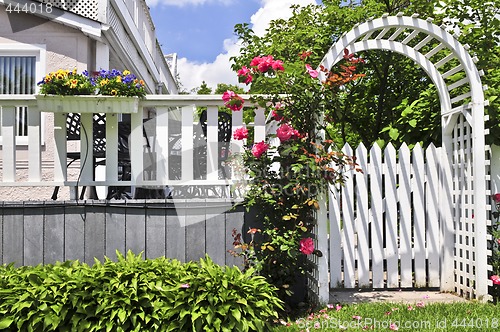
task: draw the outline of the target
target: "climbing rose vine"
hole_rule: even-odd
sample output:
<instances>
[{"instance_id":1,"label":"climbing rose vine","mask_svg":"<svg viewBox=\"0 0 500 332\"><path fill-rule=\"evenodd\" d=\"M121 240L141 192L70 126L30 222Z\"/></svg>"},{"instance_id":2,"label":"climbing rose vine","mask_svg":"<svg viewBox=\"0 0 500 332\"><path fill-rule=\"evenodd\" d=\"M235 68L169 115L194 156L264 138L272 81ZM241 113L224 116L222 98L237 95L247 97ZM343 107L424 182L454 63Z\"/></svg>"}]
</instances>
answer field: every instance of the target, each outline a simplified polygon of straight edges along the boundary
<instances>
[{"instance_id":1,"label":"climbing rose vine","mask_svg":"<svg viewBox=\"0 0 500 332\"><path fill-rule=\"evenodd\" d=\"M249 85L252 104L264 108L274 131L263 141L252 143L249 137L253 137L252 128L241 127L235 130L233 137L238 140L244 140L245 150L242 156L246 172L251 178L244 204L255 219L244 227L250 231L233 231L234 245L233 255L243 256L246 267L254 267L257 272L278 287L280 296L292 306L291 296L295 286L304 287L304 273L311 268L308 258L312 255L323 255L317 248L312 232L316 222L316 214L320 207L318 196L326 192L328 185L338 185L343 183L345 171L358 167L353 160L338 150L331 139L325 139L323 135L324 124L322 118L333 97L342 92L341 87L364 76L356 73L356 66L364 61L346 52L339 72L334 72L322 67L315 69L307 61L312 52L304 52L298 55L302 61L301 65L292 64L288 65L270 55L254 57L249 63L236 70L239 82ZM226 91L223 96L224 104L235 111L254 111L245 106L242 98L232 91ZM252 92L251 83L258 81L269 86L269 91L277 92L269 95L258 95Z\"/></svg>"}]
</instances>

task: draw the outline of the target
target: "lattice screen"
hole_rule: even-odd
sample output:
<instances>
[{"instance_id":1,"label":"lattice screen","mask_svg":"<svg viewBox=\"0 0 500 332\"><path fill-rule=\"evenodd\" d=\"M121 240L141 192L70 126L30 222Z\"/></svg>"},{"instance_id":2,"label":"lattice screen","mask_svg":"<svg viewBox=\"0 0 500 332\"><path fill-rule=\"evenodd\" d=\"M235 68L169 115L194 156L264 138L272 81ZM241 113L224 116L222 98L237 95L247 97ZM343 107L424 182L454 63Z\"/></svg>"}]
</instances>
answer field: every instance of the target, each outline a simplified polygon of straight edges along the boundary
<instances>
[{"instance_id":1,"label":"lattice screen","mask_svg":"<svg viewBox=\"0 0 500 332\"><path fill-rule=\"evenodd\" d=\"M475 283L485 281L479 281L477 277L477 259L476 254L477 250L476 231L474 216L474 189L473 166L473 147L472 128L466 120L464 116L460 115L454 128L452 136L453 143L453 160L452 164L453 180L453 217L455 230L454 265L455 272L454 277L455 290L459 295L472 299L476 297L476 290Z\"/></svg>"},{"instance_id":2,"label":"lattice screen","mask_svg":"<svg viewBox=\"0 0 500 332\"><path fill-rule=\"evenodd\" d=\"M320 296L319 281L320 280L318 266L319 260L317 255L313 254L314 255L308 255L306 259L308 260L312 267L312 269L306 273L307 283L307 296L310 302L318 304L321 302ZM318 240L316 234L319 234L318 229L318 225L316 225L313 230L311 236L314 237L315 248L318 248ZM322 253L324 255L328 253Z\"/></svg>"},{"instance_id":3,"label":"lattice screen","mask_svg":"<svg viewBox=\"0 0 500 332\"><path fill-rule=\"evenodd\" d=\"M56 7L73 12L74 13L85 17L93 20L97 20L98 14L98 0L40 0L40 2L49 3Z\"/></svg>"}]
</instances>

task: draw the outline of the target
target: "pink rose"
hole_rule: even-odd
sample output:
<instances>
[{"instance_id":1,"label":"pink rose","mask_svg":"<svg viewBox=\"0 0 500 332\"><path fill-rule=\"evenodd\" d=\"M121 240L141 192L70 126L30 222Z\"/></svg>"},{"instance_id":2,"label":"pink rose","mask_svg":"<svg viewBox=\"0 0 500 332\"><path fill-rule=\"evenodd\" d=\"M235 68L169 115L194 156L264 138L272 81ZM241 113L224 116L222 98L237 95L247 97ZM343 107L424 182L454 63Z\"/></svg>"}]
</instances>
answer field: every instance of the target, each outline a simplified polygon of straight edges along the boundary
<instances>
[{"instance_id":1,"label":"pink rose","mask_svg":"<svg viewBox=\"0 0 500 332\"><path fill-rule=\"evenodd\" d=\"M280 140L280 142L284 142L295 136L298 136L298 131L292 128L290 125L286 124L282 124L277 130L276 135L277 133L277 136Z\"/></svg>"},{"instance_id":2,"label":"pink rose","mask_svg":"<svg viewBox=\"0 0 500 332\"><path fill-rule=\"evenodd\" d=\"M259 65L262 60L262 58L260 57L254 57L250 63L249 65L252 67L255 67Z\"/></svg>"},{"instance_id":3,"label":"pink rose","mask_svg":"<svg viewBox=\"0 0 500 332\"><path fill-rule=\"evenodd\" d=\"M314 251L314 243L312 239L310 238L304 238L300 240L300 252L301 252L306 255L312 254Z\"/></svg>"},{"instance_id":4,"label":"pink rose","mask_svg":"<svg viewBox=\"0 0 500 332\"><path fill-rule=\"evenodd\" d=\"M251 150L253 156L257 158L261 158L259 157L268 150L269 146L268 144L267 144L263 141L260 142L255 144L254 144Z\"/></svg>"},{"instance_id":5,"label":"pink rose","mask_svg":"<svg viewBox=\"0 0 500 332\"><path fill-rule=\"evenodd\" d=\"M272 114L271 114L274 119L274 120L279 121L283 119L283 115L282 117L281 115L277 113L277 110L272 110Z\"/></svg>"},{"instance_id":6,"label":"pink rose","mask_svg":"<svg viewBox=\"0 0 500 332\"><path fill-rule=\"evenodd\" d=\"M312 68L309 64L306 64L305 66L309 74L312 78L317 78L319 74L318 71L317 71L313 69Z\"/></svg>"},{"instance_id":7,"label":"pink rose","mask_svg":"<svg viewBox=\"0 0 500 332\"><path fill-rule=\"evenodd\" d=\"M272 64L274 63L274 59L272 55L270 55L261 58L261 62L258 64L257 69L262 73L266 73L271 67L272 69Z\"/></svg>"},{"instance_id":8,"label":"pink rose","mask_svg":"<svg viewBox=\"0 0 500 332\"><path fill-rule=\"evenodd\" d=\"M223 94L222 98L225 106L234 111L239 111L243 108L244 100L234 92L230 90L228 90Z\"/></svg>"},{"instance_id":9,"label":"pink rose","mask_svg":"<svg viewBox=\"0 0 500 332\"><path fill-rule=\"evenodd\" d=\"M251 71L245 66L244 66L239 70L237 72L237 76L239 77L238 79L240 83L244 83L248 85L248 84L252 82L253 78L251 74Z\"/></svg>"},{"instance_id":10,"label":"pink rose","mask_svg":"<svg viewBox=\"0 0 500 332\"><path fill-rule=\"evenodd\" d=\"M228 90L223 93L222 99L224 102L228 102L235 96L236 96L235 92L230 90Z\"/></svg>"},{"instance_id":11,"label":"pink rose","mask_svg":"<svg viewBox=\"0 0 500 332\"><path fill-rule=\"evenodd\" d=\"M242 140L247 138L248 136L248 129L244 127L241 127L236 129L233 135L233 138L236 140Z\"/></svg>"},{"instance_id":12,"label":"pink rose","mask_svg":"<svg viewBox=\"0 0 500 332\"><path fill-rule=\"evenodd\" d=\"M284 69L283 62L281 60L277 60L272 63L272 68L276 71L284 71Z\"/></svg>"},{"instance_id":13,"label":"pink rose","mask_svg":"<svg viewBox=\"0 0 500 332\"><path fill-rule=\"evenodd\" d=\"M245 66L244 66L239 70L237 72L237 76L247 76L250 72L250 70Z\"/></svg>"},{"instance_id":14,"label":"pink rose","mask_svg":"<svg viewBox=\"0 0 500 332\"><path fill-rule=\"evenodd\" d=\"M500 276L496 275L492 275L490 278L492 281L494 285L500 285Z\"/></svg>"},{"instance_id":15,"label":"pink rose","mask_svg":"<svg viewBox=\"0 0 500 332\"><path fill-rule=\"evenodd\" d=\"M268 72L271 68L272 69L276 71L284 71L283 61L279 60L274 60L273 56L271 55L267 55L269 56L258 57L254 57L250 63L250 67L256 67L259 72L264 73Z\"/></svg>"}]
</instances>

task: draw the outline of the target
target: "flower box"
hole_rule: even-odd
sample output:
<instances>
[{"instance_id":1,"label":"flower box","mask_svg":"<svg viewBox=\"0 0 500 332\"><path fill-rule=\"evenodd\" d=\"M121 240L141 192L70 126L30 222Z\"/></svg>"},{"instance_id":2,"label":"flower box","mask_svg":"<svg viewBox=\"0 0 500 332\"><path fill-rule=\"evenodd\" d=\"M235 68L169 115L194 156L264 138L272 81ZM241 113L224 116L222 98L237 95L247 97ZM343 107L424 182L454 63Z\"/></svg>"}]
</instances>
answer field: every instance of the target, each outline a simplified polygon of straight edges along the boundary
<instances>
[{"instance_id":1,"label":"flower box","mask_svg":"<svg viewBox=\"0 0 500 332\"><path fill-rule=\"evenodd\" d=\"M60 95L37 95L36 98L39 111L45 112L62 113L138 113L139 97L134 97L91 95L68 95L64 96Z\"/></svg>"}]
</instances>

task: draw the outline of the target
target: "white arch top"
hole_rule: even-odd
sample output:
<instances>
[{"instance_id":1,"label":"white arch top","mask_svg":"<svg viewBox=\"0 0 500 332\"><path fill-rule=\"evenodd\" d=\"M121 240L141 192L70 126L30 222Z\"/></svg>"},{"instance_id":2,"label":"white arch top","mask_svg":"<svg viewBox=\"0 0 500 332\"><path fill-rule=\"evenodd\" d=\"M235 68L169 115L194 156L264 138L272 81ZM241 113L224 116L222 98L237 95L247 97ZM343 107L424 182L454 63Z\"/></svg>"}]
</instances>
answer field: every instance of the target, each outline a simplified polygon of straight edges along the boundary
<instances>
[{"instance_id":1,"label":"white arch top","mask_svg":"<svg viewBox=\"0 0 500 332\"><path fill-rule=\"evenodd\" d=\"M441 175L440 206L441 231L443 235L443 254L441 264L441 290L447 291L474 292L473 298L486 299L488 295L488 285L487 242L487 206L485 142L484 117L484 95L480 77L482 73L478 71L475 65L477 59L470 56L467 45L463 45L442 26L440 27L432 23L432 19L419 19L417 14L410 17L399 14L392 16L385 14L380 18L373 19L356 26L349 32L340 37L331 47L319 65L329 69L343 59L345 48L351 53L372 50L386 50L403 54L417 63L429 76L437 88L441 105L443 148ZM454 231L460 223L474 224L474 232L470 232L474 239L474 245L465 249L475 251L474 273L456 271L453 261L457 259L453 251L455 246ZM455 129L461 113L471 129ZM457 275L462 276L457 279L472 279L470 287L465 280L456 280ZM319 70L321 82L326 79L326 74ZM469 149L469 158L464 158L463 149Z\"/></svg>"},{"instance_id":2,"label":"white arch top","mask_svg":"<svg viewBox=\"0 0 500 332\"><path fill-rule=\"evenodd\" d=\"M343 58L343 50L348 49L350 53L378 49L388 50L405 55L413 60L426 71L438 90L443 118L443 126L445 130L455 117L455 113L463 113L468 121L472 126L474 121L471 113L484 113L484 96L480 78L481 74L475 66L476 59L471 57L467 50L469 46L464 46L442 27L433 24L431 19L419 19L417 14L410 17L399 14L395 16L385 16L371 20L355 27L333 44L321 62L324 67L330 69ZM436 46L423 54L423 49L433 40L438 42ZM483 114L477 117L479 122L484 123ZM325 73L321 72L320 80L325 80ZM453 79L463 73L460 80Z\"/></svg>"}]
</instances>

